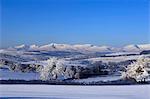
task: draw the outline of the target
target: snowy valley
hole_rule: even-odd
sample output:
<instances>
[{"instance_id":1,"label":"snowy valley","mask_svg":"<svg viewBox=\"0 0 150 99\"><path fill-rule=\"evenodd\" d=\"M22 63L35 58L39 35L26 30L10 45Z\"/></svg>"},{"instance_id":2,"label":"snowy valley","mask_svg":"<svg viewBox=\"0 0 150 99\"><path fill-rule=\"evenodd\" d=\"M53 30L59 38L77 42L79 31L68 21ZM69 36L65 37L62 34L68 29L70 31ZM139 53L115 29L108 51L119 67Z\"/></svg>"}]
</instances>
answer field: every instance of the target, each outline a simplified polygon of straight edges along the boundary
<instances>
[{"instance_id":1,"label":"snowy valley","mask_svg":"<svg viewBox=\"0 0 150 99\"><path fill-rule=\"evenodd\" d=\"M14 80L21 80L30 81L34 80L51 81L67 81L75 83L75 82L87 84L92 83L92 84L100 82L107 82L116 81L122 79L122 73L124 72L128 73L127 72L128 67L135 62L141 57L143 57L147 59L150 59L150 44L130 45L128 45L124 47L118 48L107 46L96 46L89 44L80 45L58 44L53 43L51 44L40 46L34 45L26 46L28 45L23 45L12 47L5 49L0 49L0 77L1 81ZM149 74L148 75L148 77L144 78L144 80L149 81ZM148 63L148 68L150 67L149 64L149 60ZM146 73L150 73L148 69ZM141 75L139 75L135 77L139 77ZM145 62L144 60L143 63Z\"/></svg>"}]
</instances>

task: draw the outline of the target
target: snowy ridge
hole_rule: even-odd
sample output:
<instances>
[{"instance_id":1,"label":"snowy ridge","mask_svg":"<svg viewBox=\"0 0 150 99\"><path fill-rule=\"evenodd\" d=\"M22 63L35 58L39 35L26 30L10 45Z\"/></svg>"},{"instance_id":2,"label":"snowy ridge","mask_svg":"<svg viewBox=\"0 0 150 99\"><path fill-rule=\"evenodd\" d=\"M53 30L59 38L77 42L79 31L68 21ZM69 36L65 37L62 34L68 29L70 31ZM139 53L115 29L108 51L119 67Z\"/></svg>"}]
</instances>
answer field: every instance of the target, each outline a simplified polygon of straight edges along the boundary
<instances>
[{"instance_id":1,"label":"snowy ridge","mask_svg":"<svg viewBox=\"0 0 150 99\"><path fill-rule=\"evenodd\" d=\"M140 49L145 50L150 50L150 44L140 44L142 45L138 45Z\"/></svg>"},{"instance_id":2,"label":"snowy ridge","mask_svg":"<svg viewBox=\"0 0 150 99\"><path fill-rule=\"evenodd\" d=\"M140 49L141 48L137 45L128 45L124 47L123 46L123 50L128 51L139 51Z\"/></svg>"},{"instance_id":3,"label":"snowy ridge","mask_svg":"<svg viewBox=\"0 0 150 99\"><path fill-rule=\"evenodd\" d=\"M124 47L123 46L123 50L128 51L137 51L146 50L150 50L150 44L141 44L137 45L131 44L132 45L128 45Z\"/></svg>"},{"instance_id":4,"label":"snowy ridge","mask_svg":"<svg viewBox=\"0 0 150 99\"><path fill-rule=\"evenodd\" d=\"M34 45L30 45L30 46L22 44L24 45L15 46L13 49L20 50L31 50L46 51L73 51L88 52L111 52L124 51L128 51L126 52L133 51L131 52L135 51L150 50L150 44L141 44L137 45L133 44L125 46L121 48L117 48L109 46L97 46L89 44L78 44L74 45L66 44L60 44L53 43L49 44L40 46Z\"/></svg>"}]
</instances>

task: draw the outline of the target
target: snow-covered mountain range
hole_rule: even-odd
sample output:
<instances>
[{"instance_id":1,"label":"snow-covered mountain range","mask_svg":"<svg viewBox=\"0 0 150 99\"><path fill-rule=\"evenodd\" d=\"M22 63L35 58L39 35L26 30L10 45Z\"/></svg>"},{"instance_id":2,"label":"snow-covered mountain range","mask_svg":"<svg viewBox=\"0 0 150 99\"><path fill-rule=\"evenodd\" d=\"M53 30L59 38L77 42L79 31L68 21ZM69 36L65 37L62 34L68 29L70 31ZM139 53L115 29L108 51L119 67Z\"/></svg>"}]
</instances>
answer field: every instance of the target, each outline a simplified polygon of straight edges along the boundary
<instances>
[{"instance_id":1,"label":"snow-covered mountain range","mask_svg":"<svg viewBox=\"0 0 150 99\"><path fill-rule=\"evenodd\" d=\"M132 52L146 50L150 50L150 44L144 44L134 45L136 44L127 45L123 47L117 48L118 47L104 46L97 46L89 44L78 44L74 45L66 44L60 44L53 43L49 44L40 46L36 45L21 45L10 48L8 49L19 50L25 50L40 51L72 51L87 52L112 52L123 51L127 52L126 51L128 52L130 51Z\"/></svg>"}]
</instances>

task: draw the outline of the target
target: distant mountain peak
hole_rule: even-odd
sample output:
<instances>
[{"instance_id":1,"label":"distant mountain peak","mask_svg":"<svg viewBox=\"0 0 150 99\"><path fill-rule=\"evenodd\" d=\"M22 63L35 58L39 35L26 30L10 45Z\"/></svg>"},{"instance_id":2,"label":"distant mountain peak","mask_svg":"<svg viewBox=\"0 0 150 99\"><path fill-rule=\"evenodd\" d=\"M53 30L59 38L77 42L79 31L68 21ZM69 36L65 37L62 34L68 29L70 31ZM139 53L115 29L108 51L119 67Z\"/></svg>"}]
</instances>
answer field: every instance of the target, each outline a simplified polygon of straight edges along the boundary
<instances>
[{"instance_id":1,"label":"distant mountain peak","mask_svg":"<svg viewBox=\"0 0 150 99\"><path fill-rule=\"evenodd\" d=\"M24 44L21 45L13 47L18 50L28 50L29 48L30 47Z\"/></svg>"},{"instance_id":2,"label":"distant mountain peak","mask_svg":"<svg viewBox=\"0 0 150 99\"><path fill-rule=\"evenodd\" d=\"M24 44L17 46L14 47L17 48L25 48L27 46Z\"/></svg>"},{"instance_id":3,"label":"distant mountain peak","mask_svg":"<svg viewBox=\"0 0 150 99\"><path fill-rule=\"evenodd\" d=\"M127 45L121 48L117 48L109 46L97 46L90 44L77 44L73 45L67 44L63 44L51 43L49 44L40 46L34 45L36 44L28 46L24 44L17 46L14 47L14 49L19 50L37 50L52 51L72 51L87 52L103 52L114 51L118 52L116 51L139 51L146 50L150 50L150 44L138 44L140 45L133 44Z\"/></svg>"}]
</instances>

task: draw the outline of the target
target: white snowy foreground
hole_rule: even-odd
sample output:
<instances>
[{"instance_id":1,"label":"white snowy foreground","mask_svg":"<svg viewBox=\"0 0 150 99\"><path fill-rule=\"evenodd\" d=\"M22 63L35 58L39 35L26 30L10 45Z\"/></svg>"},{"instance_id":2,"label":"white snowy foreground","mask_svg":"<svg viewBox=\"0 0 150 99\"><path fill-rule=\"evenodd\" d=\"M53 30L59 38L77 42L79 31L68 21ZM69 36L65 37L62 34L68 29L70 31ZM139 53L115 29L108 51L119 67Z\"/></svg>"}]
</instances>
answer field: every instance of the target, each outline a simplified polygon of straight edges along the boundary
<instances>
[{"instance_id":1,"label":"white snowy foreground","mask_svg":"<svg viewBox=\"0 0 150 99\"><path fill-rule=\"evenodd\" d=\"M77 86L53 85L0 85L0 96L3 97L33 97L37 98L44 97L48 97L48 99L150 99L150 85L136 85L112 86Z\"/></svg>"}]
</instances>

